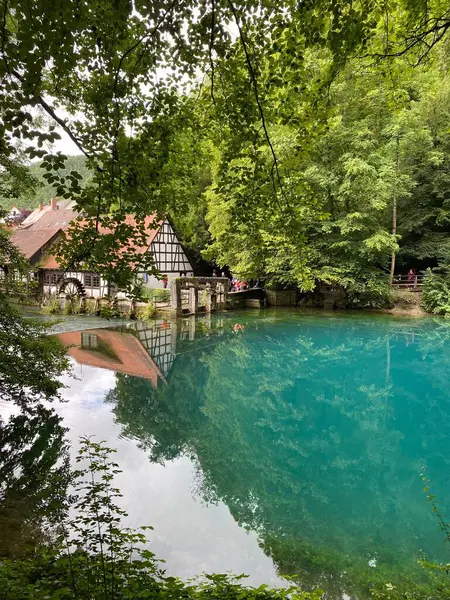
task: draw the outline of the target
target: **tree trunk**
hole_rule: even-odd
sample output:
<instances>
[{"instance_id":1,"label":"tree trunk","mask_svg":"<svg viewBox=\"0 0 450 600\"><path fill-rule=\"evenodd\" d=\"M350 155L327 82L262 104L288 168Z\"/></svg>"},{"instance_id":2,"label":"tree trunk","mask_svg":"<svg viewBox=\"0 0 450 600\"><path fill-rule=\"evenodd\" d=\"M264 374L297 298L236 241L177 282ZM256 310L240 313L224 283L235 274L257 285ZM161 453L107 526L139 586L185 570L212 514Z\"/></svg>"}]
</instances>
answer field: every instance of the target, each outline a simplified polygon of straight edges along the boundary
<instances>
[{"instance_id":1,"label":"tree trunk","mask_svg":"<svg viewBox=\"0 0 450 600\"><path fill-rule=\"evenodd\" d=\"M397 199L398 198L394 197L393 206L392 232L393 235L396 235L397 229ZM394 249L391 256L391 265L390 270L389 283L392 284L394 276L396 260L396 253Z\"/></svg>"},{"instance_id":2,"label":"tree trunk","mask_svg":"<svg viewBox=\"0 0 450 600\"><path fill-rule=\"evenodd\" d=\"M392 223L392 234L395 236L397 232L397 192L395 192L393 200ZM389 279L389 283L392 284L394 277L395 268L396 262L396 251L394 250L391 256L391 263ZM399 168L399 134L397 134L396 145L396 174L398 174Z\"/></svg>"}]
</instances>

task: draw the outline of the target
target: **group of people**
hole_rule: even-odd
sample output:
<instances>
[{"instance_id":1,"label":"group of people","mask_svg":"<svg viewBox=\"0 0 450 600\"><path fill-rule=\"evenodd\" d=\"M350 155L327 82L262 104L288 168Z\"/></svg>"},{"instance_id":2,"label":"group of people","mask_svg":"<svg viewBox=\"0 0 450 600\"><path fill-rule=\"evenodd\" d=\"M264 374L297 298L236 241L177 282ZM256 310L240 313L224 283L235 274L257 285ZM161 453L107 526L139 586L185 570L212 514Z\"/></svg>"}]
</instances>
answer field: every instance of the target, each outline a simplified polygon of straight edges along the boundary
<instances>
[{"instance_id":1,"label":"group of people","mask_svg":"<svg viewBox=\"0 0 450 600\"><path fill-rule=\"evenodd\" d=\"M229 279L229 291L240 291L245 290L249 288L247 281L237 279L236 277L229 277L223 270L220 274L217 269L214 269L212 276L215 277L225 277Z\"/></svg>"},{"instance_id":2,"label":"group of people","mask_svg":"<svg viewBox=\"0 0 450 600\"><path fill-rule=\"evenodd\" d=\"M218 269L214 269L212 276L215 277L229 278L229 291L234 292L246 290L253 288L259 288L263 287L263 282L259 279L247 281L248 280L241 280L235 277L236 276L228 275L224 270L220 273Z\"/></svg>"},{"instance_id":3,"label":"group of people","mask_svg":"<svg viewBox=\"0 0 450 600\"><path fill-rule=\"evenodd\" d=\"M247 281L239 280L235 277L234 276L231 280L231 284L230 291L242 291L246 289L248 289L248 285Z\"/></svg>"}]
</instances>

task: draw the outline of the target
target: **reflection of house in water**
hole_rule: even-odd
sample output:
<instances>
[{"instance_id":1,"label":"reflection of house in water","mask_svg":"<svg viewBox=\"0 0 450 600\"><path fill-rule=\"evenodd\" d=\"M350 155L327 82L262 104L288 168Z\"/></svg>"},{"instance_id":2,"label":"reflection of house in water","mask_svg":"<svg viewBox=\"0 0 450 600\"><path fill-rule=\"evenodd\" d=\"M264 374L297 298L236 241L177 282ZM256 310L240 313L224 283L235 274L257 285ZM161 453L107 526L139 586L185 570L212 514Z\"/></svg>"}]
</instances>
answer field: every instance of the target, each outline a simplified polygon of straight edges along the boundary
<instances>
[{"instance_id":1,"label":"reflection of house in water","mask_svg":"<svg viewBox=\"0 0 450 600\"><path fill-rule=\"evenodd\" d=\"M164 377L168 376L174 361L178 353L193 350L188 342L194 342L198 333L196 347L202 338L203 342L207 341L205 334L217 336L224 332L224 319L211 319L211 314L207 313L201 317L192 316L176 321L157 320L152 322L137 321L127 325L128 330L133 330L141 343L150 355Z\"/></svg>"},{"instance_id":2,"label":"reflection of house in water","mask_svg":"<svg viewBox=\"0 0 450 600\"><path fill-rule=\"evenodd\" d=\"M132 329L135 333L138 339L159 369L163 376L167 376L171 368L176 355L177 329L177 324L175 323L163 320L158 320L150 323L139 321L128 324L127 329Z\"/></svg>"},{"instance_id":3,"label":"reflection of house in water","mask_svg":"<svg viewBox=\"0 0 450 600\"><path fill-rule=\"evenodd\" d=\"M100 329L61 333L56 336L68 349L68 353L78 364L116 371L117 372L150 380L156 388L161 381L166 381L177 354L191 351L212 343L210 337L220 336L224 331L224 321L220 319L211 320L211 315L207 314L202 318L190 317L177 322L158 320L150 322L139 321L127 323L125 333L116 330ZM196 331L199 335L196 339ZM192 346L194 339L196 343Z\"/></svg>"},{"instance_id":4,"label":"reflection of house in water","mask_svg":"<svg viewBox=\"0 0 450 600\"><path fill-rule=\"evenodd\" d=\"M165 381L162 373L140 342L135 336L129 333L121 333L117 331L101 329L61 333L56 336L64 346L68 347L68 353L78 364L116 371L125 374L149 379L156 388L161 380Z\"/></svg>"}]
</instances>

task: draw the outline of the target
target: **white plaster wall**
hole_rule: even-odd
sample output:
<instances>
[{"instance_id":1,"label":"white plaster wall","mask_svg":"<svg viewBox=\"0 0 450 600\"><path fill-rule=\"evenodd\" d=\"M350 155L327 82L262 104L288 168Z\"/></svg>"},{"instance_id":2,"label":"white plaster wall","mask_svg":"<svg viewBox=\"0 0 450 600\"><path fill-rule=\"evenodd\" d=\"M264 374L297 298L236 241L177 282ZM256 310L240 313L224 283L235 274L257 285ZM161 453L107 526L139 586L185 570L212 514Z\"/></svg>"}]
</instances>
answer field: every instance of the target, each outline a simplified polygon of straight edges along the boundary
<instances>
[{"instance_id":1,"label":"white plaster wall","mask_svg":"<svg viewBox=\"0 0 450 600\"><path fill-rule=\"evenodd\" d=\"M102 277L100 277L100 287L89 287L85 285L85 272L69 272L64 275L64 279L78 279L84 286L86 294L85 298L98 298L106 296L108 292L108 285L106 280ZM62 284L62 280L55 284L43 284L43 293L49 295L54 295L58 293L58 291ZM44 270L44 276L55 272L51 270Z\"/></svg>"}]
</instances>

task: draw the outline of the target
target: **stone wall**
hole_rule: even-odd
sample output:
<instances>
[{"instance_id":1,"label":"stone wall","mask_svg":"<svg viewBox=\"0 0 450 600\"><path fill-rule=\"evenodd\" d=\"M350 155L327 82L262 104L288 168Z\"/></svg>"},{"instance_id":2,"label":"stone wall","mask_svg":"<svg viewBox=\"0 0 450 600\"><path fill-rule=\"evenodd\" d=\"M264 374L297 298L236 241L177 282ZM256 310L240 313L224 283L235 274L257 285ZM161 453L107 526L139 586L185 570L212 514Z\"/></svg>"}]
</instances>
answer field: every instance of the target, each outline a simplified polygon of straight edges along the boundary
<instances>
[{"instance_id":1,"label":"stone wall","mask_svg":"<svg viewBox=\"0 0 450 600\"><path fill-rule=\"evenodd\" d=\"M297 300L297 295L296 291L288 290L275 291L271 290L266 290L267 302L268 306L296 306Z\"/></svg>"}]
</instances>

